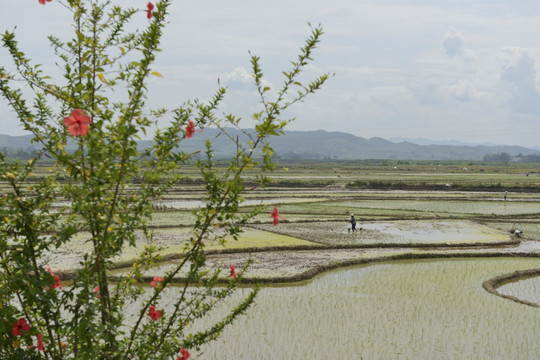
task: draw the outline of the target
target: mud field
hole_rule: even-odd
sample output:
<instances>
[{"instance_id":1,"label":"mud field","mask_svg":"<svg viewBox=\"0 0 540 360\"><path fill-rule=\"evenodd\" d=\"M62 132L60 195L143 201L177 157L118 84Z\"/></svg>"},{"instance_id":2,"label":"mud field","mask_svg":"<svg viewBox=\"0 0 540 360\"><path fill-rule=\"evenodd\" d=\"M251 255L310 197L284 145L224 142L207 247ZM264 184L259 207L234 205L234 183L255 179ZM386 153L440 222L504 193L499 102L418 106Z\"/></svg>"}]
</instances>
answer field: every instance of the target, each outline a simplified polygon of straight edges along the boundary
<instances>
[{"instance_id":1,"label":"mud field","mask_svg":"<svg viewBox=\"0 0 540 360\"><path fill-rule=\"evenodd\" d=\"M351 232L347 227L347 222L280 223L277 227L270 224L256 225L251 227L271 232L275 232L320 244L339 246L346 245L379 247L414 246L435 246L484 245L500 245L504 243L508 244L516 241L507 234L493 229L487 226L467 221L405 221L393 221L358 223L356 232Z\"/></svg>"},{"instance_id":2,"label":"mud field","mask_svg":"<svg viewBox=\"0 0 540 360\"><path fill-rule=\"evenodd\" d=\"M345 222L292 223L268 224L257 224L245 229L249 240L229 241L226 248L216 248L208 250L207 262L209 267L221 268L226 275L229 263L241 268L249 259L255 260L244 275L243 283L285 283L306 280L324 271L350 265L381 261L415 258L427 258L501 256L540 256L540 241L525 240L487 226L469 221L448 220L444 221L404 221L370 222L361 224L362 230L355 233L348 232ZM185 242L190 238L190 230L185 228L155 230L152 244L161 246L164 257L169 259L145 275L146 280L158 275L163 275L175 265L175 259L181 255ZM60 270L67 276L75 269L85 253L90 248L82 234L66 249L60 249L46 258L52 268ZM117 261L119 268L113 273L120 277L128 271L130 263L149 242L139 230L137 247L130 248ZM288 246L275 246L276 242L272 242L271 246L263 246L263 239L279 236L287 240ZM179 282L183 281L185 273L180 272L175 280Z\"/></svg>"},{"instance_id":3,"label":"mud field","mask_svg":"<svg viewBox=\"0 0 540 360\"><path fill-rule=\"evenodd\" d=\"M511 194L509 201L503 201L498 193L393 191L377 192L367 190L355 191L332 187L319 187L302 189L281 188L264 191L257 190L247 195L246 207L257 205L262 206L262 212L247 225L238 240L230 239L223 245L216 241L204 240L208 266L223 270L223 281L227 281L227 271L230 263L240 269L250 258L254 261L242 277L244 283L287 283L309 279L321 272L350 265L389 260L417 258L519 256L524 257L540 257L540 223L537 219L540 214L540 193ZM113 260L116 265L115 275L121 276L127 272L137 255L148 245L156 245L165 260L158 267L146 273L144 281L156 275L163 275L184 252L192 234L189 225L193 220L192 210L203 203L194 197L198 190L195 186L189 199L172 196L159 202L155 218L150 221L154 235L150 241L140 230L136 230L136 243L134 247L125 248L121 256ZM77 234L66 246L46 254L43 261L69 278L79 265L85 253L92 251L88 233ZM270 211L277 206L283 217L275 227L271 222ZM357 232L350 231L348 221L351 211L357 215ZM180 282L184 280L185 273L180 272L174 280ZM513 229L519 228L524 231L519 236L513 235ZM216 226L209 239L222 230Z\"/></svg>"}]
</instances>

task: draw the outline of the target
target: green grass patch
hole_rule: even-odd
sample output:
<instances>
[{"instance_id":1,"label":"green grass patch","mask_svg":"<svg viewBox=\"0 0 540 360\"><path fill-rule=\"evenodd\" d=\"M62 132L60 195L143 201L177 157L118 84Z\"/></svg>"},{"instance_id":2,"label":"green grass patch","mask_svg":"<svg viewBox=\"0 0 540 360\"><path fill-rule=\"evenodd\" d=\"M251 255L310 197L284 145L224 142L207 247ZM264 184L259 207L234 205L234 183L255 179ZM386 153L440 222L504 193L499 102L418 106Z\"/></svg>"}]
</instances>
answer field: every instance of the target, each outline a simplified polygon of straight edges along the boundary
<instances>
[{"instance_id":1,"label":"green grass patch","mask_svg":"<svg viewBox=\"0 0 540 360\"><path fill-rule=\"evenodd\" d=\"M206 248L207 250L232 249L257 248L280 247L309 246L317 245L312 242L288 236L260 230L252 229L246 229L239 237L237 241L229 237L224 245L218 243L209 243Z\"/></svg>"}]
</instances>

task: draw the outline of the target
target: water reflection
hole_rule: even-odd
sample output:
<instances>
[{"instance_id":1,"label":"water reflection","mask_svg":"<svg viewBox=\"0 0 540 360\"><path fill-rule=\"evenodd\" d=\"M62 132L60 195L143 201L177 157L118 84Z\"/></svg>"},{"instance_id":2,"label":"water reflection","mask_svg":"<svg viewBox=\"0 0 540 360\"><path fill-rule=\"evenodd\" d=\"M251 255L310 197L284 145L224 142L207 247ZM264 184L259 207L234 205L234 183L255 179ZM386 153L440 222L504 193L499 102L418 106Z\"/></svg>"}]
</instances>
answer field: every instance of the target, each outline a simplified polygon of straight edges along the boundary
<instances>
[{"instance_id":1,"label":"water reflection","mask_svg":"<svg viewBox=\"0 0 540 360\"><path fill-rule=\"evenodd\" d=\"M529 278L516 281L505 284L498 288L497 289L498 292L503 295L512 296L517 298L531 303L540 304L540 275L535 277Z\"/></svg>"}]
</instances>

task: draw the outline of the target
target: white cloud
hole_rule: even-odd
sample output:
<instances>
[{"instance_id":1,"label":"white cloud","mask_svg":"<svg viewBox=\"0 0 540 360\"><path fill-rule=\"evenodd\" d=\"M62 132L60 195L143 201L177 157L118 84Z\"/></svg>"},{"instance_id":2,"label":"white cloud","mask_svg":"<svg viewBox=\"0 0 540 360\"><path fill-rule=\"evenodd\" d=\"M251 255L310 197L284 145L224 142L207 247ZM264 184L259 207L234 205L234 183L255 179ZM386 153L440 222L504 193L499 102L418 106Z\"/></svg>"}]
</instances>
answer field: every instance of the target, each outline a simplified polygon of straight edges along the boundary
<instances>
[{"instance_id":1,"label":"white cloud","mask_svg":"<svg viewBox=\"0 0 540 360\"><path fill-rule=\"evenodd\" d=\"M501 79L510 83L519 84L525 84L529 85L533 83L536 75L535 70L535 60L531 51L527 49L517 48L506 48L502 51L510 56L509 57L501 72Z\"/></svg>"},{"instance_id":2,"label":"white cloud","mask_svg":"<svg viewBox=\"0 0 540 360\"><path fill-rule=\"evenodd\" d=\"M457 100L466 102L472 100L477 97L477 92L473 84L468 80L460 80L458 83L449 87L449 92L452 97Z\"/></svg>"},{"instance_id":3,"label":"white cloud","mask_svg":"<svg viewBox=\"0 0 540 360\"><path fill-rule=\"evenodd\" d=\"M247 72L247 70L242 66L240 66L231 72L226 74L223 79L224 85L225 85L234 90L255 90L255 82L253 74ZM271 83L264 79L261 79L261 83L264 87L268 87L272 88Z\"/></svg>"},{"instance_id":4,"label":"white cloud","mask_svg":"<svg viewBox=\"0 0 540 360\"><path fill-rule=\"evenodd\" d=\"M450 57L454 57L463 54L464 49L463 47L464 43L464 39L462 34L453 27L448 31L446 32L442 41L441 44L443 48L444 54Z\"/></svg>"},{"instance_id":5,"label":"white cloud","mask_svg":"<svg viewBox=\"0 0 540 360\"><path fill-rule=\"evenodd\" d=\"M510 105L513 110L521 113L532 114L540 114L540 94L536 86L536 70L534 54L529 49L515 48L506 48L503 52L510 57L502 67L500 76L504 90L508 92L510 101Z\"/></svg>"},{"instance_id":6,"label":"white cloud","mask_svg":"<svg viewBox=\"0 0 540 360\"><path fill-rule=\"evenodd\" d=\"M224 84L232 88L248 89L253 87L254 81L252 74L249 74L243 66L239 66L234 70L232 72L228 73L224 76Z\"/></svg>"},{"instance_id":7,"label":"white cloud","mask_svg":"<svg viewBox=\"0 0 540 360\"><path fill-rule=\"evenodd\" d=\"M164 78L151 78L148 106L173 108L191 98L208 99L215 93L218 80L229 89L222 108L249 119L251 113L261 109L249 64L249 51L260 57L267 87L271 83L279 87L283 80L281 71L289 69L309 33L307 22L323 25L325 34L313 55L315 62L304 70L300 79L304 84L323 72L336 73L318 93L292 108L290 113L298 119L290 126L298 130L349 131L362 136L402 136L412 134L416 137L442 138L480 142L524 144L525 136L521 133L510 139L508 129L530 128L528 144L537 145L538 139L532 135L539 132L540 77L536 75L540 52L540 2L532 0L512 2L506 0L464 1L446 0L435 1L415 0L337 0L330 2L321 0L227 1L210 0L190 2L171 2L169 21L160 45L163 49L152 69L162 73ZM47 66L54 67L51 50L44 35L53 33L65 40L64 34L73 35L69 25L71 14L54 1L46 6L28 6L28 1L0 1L1 13L10 14L0 25L0 32L17 27L17 38L23 51L50 74ZM11 134L24 134L5 101L0 100L0 127ZM131 0L115 0L115 4L141 7L140 17L136 16L134 26L142 29L149 23L144 15L145 3ZM11 69L8 52L0 48L0 63ZM270 100L276 89L267 94Z\"/></svg>"},{"instance_id":8,"label":"white cloud","mask_svg":"<svg viewBox=\"0 0 540 360\"><path fill-rule=\"evenodd\" d=\"M433 105L439 103L443 100L443 94L442 89L440 84L437 80L433 79L429 79L420 83L415 83L409 86L410 91L412 92L420 103L428 105Z\"/></svg>"}]
</instances>

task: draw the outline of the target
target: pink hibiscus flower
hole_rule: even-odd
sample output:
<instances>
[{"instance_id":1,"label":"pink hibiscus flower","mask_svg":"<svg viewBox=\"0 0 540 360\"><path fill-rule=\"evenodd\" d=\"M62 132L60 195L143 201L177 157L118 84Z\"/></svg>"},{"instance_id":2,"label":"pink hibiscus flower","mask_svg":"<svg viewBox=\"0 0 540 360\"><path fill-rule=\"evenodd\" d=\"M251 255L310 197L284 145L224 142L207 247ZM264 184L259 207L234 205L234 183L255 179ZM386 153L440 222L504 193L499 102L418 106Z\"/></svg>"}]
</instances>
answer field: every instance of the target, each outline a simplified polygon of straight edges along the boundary
<instances>
[{"instance_id":1,"label":"pink hibiscus flower","mask_svg":"<svg viewBox=\"0 0 540 360\"><path fill-rule=\"evenodd\" d=\"M238 278L237 277L237 275L235 271L235 265L231 264L229 265L230 271L230 275L228 275L234 279Z\"/></svg>"},{"instance_id":2,"label":"pink hibiscus flower","mask_svg":"<svg viewBox=\"0 0 540 360\"><path fill-rule=\"evenodd\" d=\"M155 306L151 306L149 309L149 313L148 315L155 321L162 317L163 313L161 310L156 310L156 308Z\"/></svg>"},{"instance_id":3,"label":"pink hibiscus flower","mask_svg":"<svg viewBox=\"0 0 540 360\"><path fill-rule=\"evenodd\" d=\"M185 130L186 134L186 138L191 138L195 132L195 127L194 123L190 120L188 120L188 124Z\"/></svg>"},{"instance_id":4,"label":"pink hibiscus flower","mask_svg":"<svg viewBox=\"0 0 540 360\"><path fill-rule=\"evenodd\" d=\"M180 356L175 360L188 360L191 356L188 350L184 348L181 348L180 351L181 356Z\"/></svg>"},{"instance_id":5,"label":"pink hibiscus flower","mask_svg":"<svg viewBox=\"0 0 540 360\"><path fill-rule=\"evenodd\" d=\"M91 122L91 117L83 113L81 109L73 109L70 116L64 118L64 124L68 129L71 135L76 136L84 136L88 131L88 126Z\"/></svg>"},{"instance_id":6,"label":"pink hibiscus flower","mask_svg":"<svg viewBox=\"0 0 540 360\"><path fill-rule=\"evenodd\" d=\"M159 285L160 282L164 281L164 278L157 276L156 276L152 279L154 280L150 282L150 286L154 288L158 285Z\"/></svg>"},{"instance_id":7,"label":"pink hibiscus flower","mask_svg":"<svg viewBox=\"0 0 540 360\"><path fill-rule=\"evenodd\" d=\"M12 326L11 332L13 336L19 336L23 334L23 332L28 332L30 331L30 327L26 319L24 318L19 318L17 322L14 324Z\"/></svg>"},{"instance_id":8,"label":"pink hibiscus flower","mask_svg":"<svg viewBox=\"0 0 540 360\"><path fill-rule=\"evenodd\" d=\"M150 2L148 2L147 7L147 18L150 19L153 17L152 10L154 9L154 5Z\"/></svg>"},{"instance_id":9,"label":"pink hibiscus flower","mask_svg":"<svg viewBox=\"0 0 540 360\"><path fill-rule=\"evenodd\" d=\"M52 286L53 289L60 288L62 287L59 276L53 273L49 265L47 265L46 268L46 270L51 274L49 275L53 276L55 282ZM48 287L47 289L49 289Z\"/></svg>"}]
</instances>

